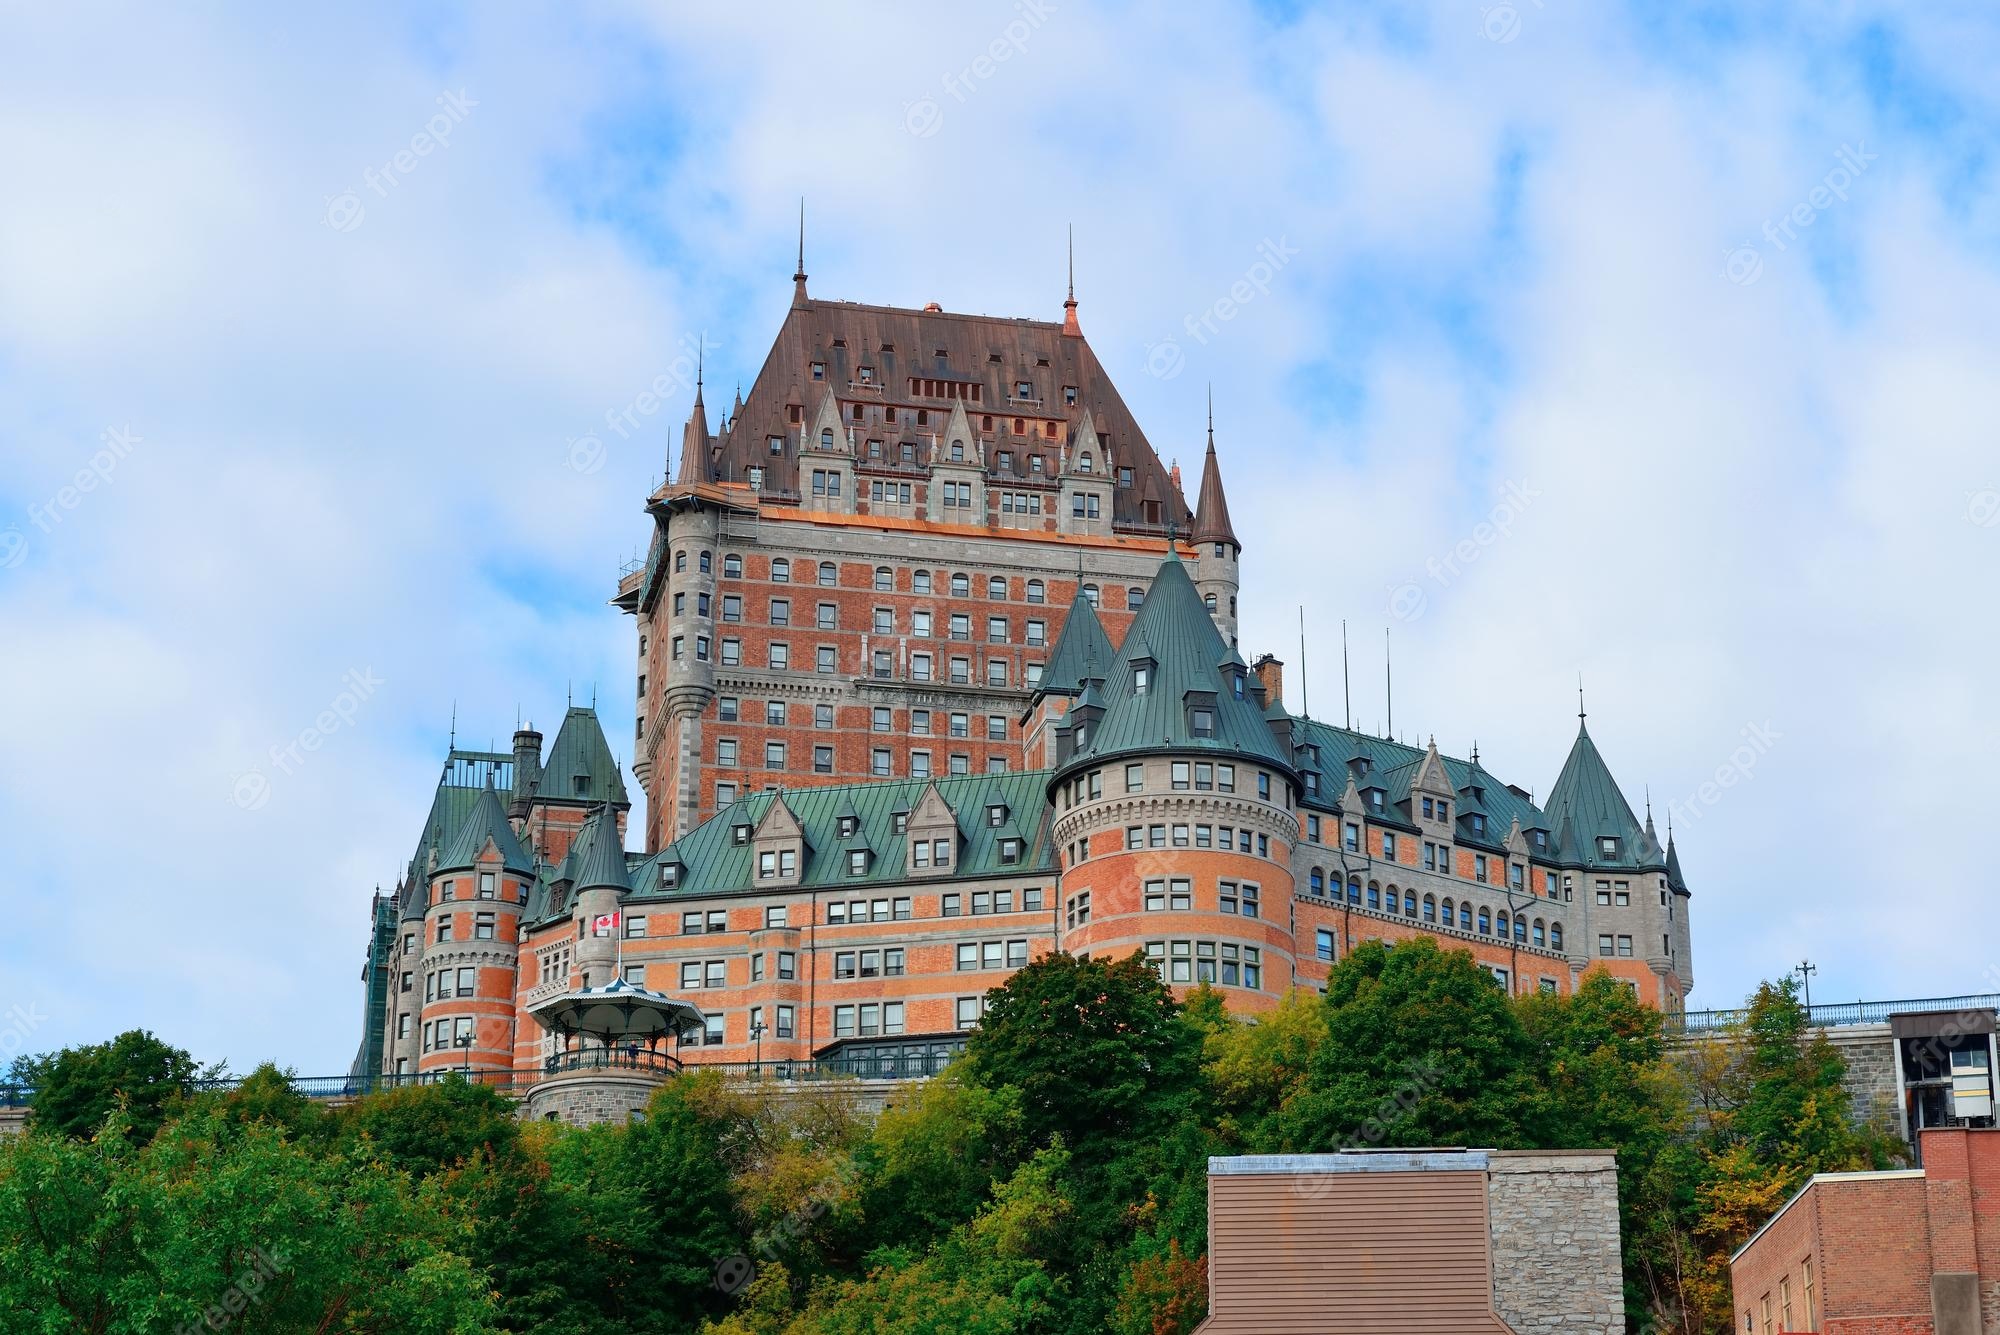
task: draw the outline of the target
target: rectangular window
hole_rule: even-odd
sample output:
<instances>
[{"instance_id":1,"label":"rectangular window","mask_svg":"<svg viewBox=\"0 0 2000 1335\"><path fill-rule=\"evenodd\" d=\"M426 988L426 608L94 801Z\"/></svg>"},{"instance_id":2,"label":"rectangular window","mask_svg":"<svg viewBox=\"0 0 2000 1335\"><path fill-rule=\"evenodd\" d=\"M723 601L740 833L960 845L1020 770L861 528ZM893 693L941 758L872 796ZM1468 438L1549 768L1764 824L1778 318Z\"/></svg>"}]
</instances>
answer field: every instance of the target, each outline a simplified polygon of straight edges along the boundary
<instances>
[{"instance_id":1,"label":"rectangular window","mask_svg":"<svg viewBox=\"0 0 2000 1335\"><path fill-rule=\"evenodd\" d=\"M491 912L480 912L475 914L475 924L474 938L480 940L492 940L495 936L495 914Z\"/></svg>"},{"instance_id":2,"label":"rectangular window","mask_svg":"<svg viewBox=\"0 0 2000 1335\"><path fill-rule=\"evenodd\" d=\"M1335 958L1335 935L1333 931L1328 929L1316 929L1316 953L1319 960L1332 962Z\"/></svg>"}]
</instances>

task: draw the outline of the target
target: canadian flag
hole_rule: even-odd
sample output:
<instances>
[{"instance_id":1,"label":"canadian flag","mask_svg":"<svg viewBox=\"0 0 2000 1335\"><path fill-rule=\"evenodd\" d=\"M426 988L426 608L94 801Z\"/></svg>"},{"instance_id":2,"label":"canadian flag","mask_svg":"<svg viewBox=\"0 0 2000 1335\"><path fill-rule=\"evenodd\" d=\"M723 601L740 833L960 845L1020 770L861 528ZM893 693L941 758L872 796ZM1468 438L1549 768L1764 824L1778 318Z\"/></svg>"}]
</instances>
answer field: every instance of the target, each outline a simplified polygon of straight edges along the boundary
<instances>
[{"instance_id":1,"label":"canadian flag","mask_svg":"<svg viewBox=\"0 0 2000 1335\"><path fill-rule=\"evenodd\" d=\"M610 914L596 915L593 920L593 935L599 937L614 936L620 915L615 912Z\"/></svg>"}]
</instances>

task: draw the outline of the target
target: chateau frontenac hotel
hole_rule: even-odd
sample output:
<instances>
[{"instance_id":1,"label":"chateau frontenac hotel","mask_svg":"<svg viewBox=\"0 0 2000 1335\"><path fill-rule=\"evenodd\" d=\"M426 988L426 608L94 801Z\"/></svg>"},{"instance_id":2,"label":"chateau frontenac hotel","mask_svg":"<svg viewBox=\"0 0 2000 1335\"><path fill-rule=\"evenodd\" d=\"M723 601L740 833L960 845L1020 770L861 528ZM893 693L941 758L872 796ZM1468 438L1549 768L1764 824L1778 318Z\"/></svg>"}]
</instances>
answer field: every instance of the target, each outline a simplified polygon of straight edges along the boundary
<instances>
[{"instance_id":1,"label":"chateau frontenac hotel","mask_svg":"<svg viewBox=\"0 0 2000 1335\"><path fill-rule=\"evenodd\" d=\"M1039 955L1143 956L1180 995L1205 982L1246 1015L1272 1008L1288 989L1322 987L1332 964L1363 941L1429 937L1468 951L1510 992L1571 991L1587 968L1605 967L1654 1006L1677 1012L1692 985L1688 894L1673 847L1637 818L1583 727L1544 804L1468 760L1287 713L1277 660L1245 661L1238 644L1240 552L1211 430L1193 509L1081 334L1073 296L1060 323L816 300L799 272L789 313L760 372L713 428L698 388L674 477L646 499L651 548L615 594L634 621L638 727L630 778L646 791L644 828L629 829L630 791L592 709L570 706L552 740L523 726L508 753L452 749L405 874L374 903L359 1076L415 1077L454 1070L523 1084L572 1068L587 1051L636 1065L750 1061L894 1074L933 1071L980 1021L986 992Z\"/></svg>"}]
</instances>

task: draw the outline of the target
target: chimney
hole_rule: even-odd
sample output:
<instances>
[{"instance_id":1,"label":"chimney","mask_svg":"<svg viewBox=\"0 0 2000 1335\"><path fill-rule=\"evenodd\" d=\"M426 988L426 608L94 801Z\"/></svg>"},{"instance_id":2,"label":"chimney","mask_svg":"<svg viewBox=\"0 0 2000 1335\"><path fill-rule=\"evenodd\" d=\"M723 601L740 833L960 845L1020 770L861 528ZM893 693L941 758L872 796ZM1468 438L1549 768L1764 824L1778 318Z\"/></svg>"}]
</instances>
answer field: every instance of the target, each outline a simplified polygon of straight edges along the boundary
<instances>
[{"instance_id":1,"label":"chimney","mask_svg":"<svg viewBox=\"0 0 2000 1335\"><path fill-rule=\"evenodd\" d=\"M1265 698L1267 709L1270 703L1283 704L1283 663L1272 655L1263 653L1251 664L1251 672L1259 683Z\"/></svg>"},{"instance_id":2,"label":"chimney","mask_svg":"<svg viewBox=\"0 0 2000 1335\"><path fill-rule=\"evenodd\" d=\"M509 815L517 819L525 818L529 803L538 788L541 777L541 752L543 736L528 723L513 735L513 752L514 758L512 796Z\"/></svg>"}]
</instances>

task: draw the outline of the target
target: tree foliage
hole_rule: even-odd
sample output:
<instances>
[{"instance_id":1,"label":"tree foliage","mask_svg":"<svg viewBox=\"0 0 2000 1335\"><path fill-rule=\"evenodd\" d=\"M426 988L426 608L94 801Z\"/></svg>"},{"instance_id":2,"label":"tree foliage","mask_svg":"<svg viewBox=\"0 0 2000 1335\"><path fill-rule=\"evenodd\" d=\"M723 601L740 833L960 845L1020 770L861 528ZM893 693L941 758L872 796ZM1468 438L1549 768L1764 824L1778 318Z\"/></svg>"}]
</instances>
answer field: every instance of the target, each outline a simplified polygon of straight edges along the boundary
<instances>
[{"instance_id":1,"label":"tree foliage","mask_svg":"<svg viewBox=\"0 0 2000 1335\"><path fill-rule=\"evenodd\" d=\"M1812 1173L1890 1164L1901 1148L1890 1134L1855 1122L1838 1053L1811 1028L1788 983L1761 987L1735 1031L1697 1042L1677 1037L1616 978L1594 970L1572 995L1509 999L1465 953L1424 942L1362 946L1333 968L1325 995L1295 991L1250 1023L1204 986L1179 1005L1144 961L1047 957L995 988L965 1059L870 1118L842 1086L801 1086L782 1099L707 1072L676 1077L629 1126L522 1125L510 1100L457 1078L376 1095L331 1112L296 1093L284 1072L265 1066L227 1093L202 1093L193 1060L140 1033L26 1063L45 1090L28 1133L0 1144L0 1330L105 1334L178 1330L215 1314L242 1332L555 1332L596 1335L1188 1335L1206 1314L1206 1157L1219 1153L1447 1144L1618 1150L1627 1310L1634 1329L1714 1335L1730 1330L1727 1256Z\"/></svg>"}]
</instances>

